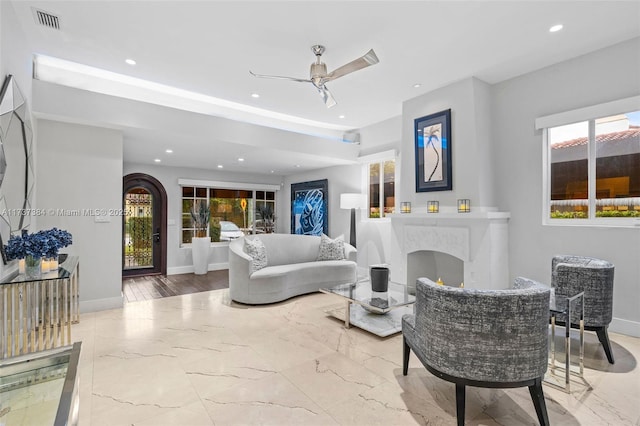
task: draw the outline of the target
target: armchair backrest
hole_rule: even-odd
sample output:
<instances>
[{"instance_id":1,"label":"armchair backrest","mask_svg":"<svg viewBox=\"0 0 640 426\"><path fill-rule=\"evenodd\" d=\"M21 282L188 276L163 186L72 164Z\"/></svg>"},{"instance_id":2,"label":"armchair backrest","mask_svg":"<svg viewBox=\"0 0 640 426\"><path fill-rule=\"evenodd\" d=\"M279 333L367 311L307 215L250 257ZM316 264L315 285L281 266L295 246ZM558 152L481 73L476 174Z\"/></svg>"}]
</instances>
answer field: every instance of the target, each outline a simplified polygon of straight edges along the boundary
<instances>
[{"instance_id":1,"label":"armchair backrest","mask_svg":"<svg viewBox=\"0 0 640 426\"><path fill-rule=\"evenodd\" d=\"M607 261L590 257L566 255L557 255L552 258L552 278L551 285L557 293L571 296L580 292L584 291L584 320L586 326L606 326L612 321L614 271L614 265Z\"/></svg>"},{"instance_id":2,"label":"armchair backrest","mask_svg":"<svg viewBox=\"0 0 640 426\"><path fill-rule=\"evenodd\" d=\"M517 382L541 377L546 370L548 359L548 328L550 289L534 281L518 278L516 284L519 288L504 290L483 290L440 286L425 278L418 278L416 287L415 326L417 333L423 336L419 344L428 364L439 371L455 377L473 380L495 382Z\"/></svg>"}]
</instances>

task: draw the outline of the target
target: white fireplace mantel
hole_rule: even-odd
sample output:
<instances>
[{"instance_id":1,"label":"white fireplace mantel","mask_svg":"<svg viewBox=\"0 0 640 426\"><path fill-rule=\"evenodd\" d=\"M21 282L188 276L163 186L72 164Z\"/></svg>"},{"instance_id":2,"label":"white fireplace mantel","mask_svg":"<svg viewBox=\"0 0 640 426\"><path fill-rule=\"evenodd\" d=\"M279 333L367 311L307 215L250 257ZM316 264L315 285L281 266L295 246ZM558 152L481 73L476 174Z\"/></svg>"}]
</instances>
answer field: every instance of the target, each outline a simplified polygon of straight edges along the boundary
<instances>
[{"instance_id":1,"label":"white fireplace mantel","mask_svg":"<svg viewBox=\"0 0 640 426\"><path fill-rule=\"evenodd\" d=\"M465 287L472 288L499 289L509 287L508 253L508 224L510 212L480 211L466 213L425 213L391 214L392 232L391 245L391 277L393 281L407 284L412 288L415 284L415 279L421 274L408 268L408 256L414 252L427 251L445 253L463 261Z\"/></svg>"}]
</instances>

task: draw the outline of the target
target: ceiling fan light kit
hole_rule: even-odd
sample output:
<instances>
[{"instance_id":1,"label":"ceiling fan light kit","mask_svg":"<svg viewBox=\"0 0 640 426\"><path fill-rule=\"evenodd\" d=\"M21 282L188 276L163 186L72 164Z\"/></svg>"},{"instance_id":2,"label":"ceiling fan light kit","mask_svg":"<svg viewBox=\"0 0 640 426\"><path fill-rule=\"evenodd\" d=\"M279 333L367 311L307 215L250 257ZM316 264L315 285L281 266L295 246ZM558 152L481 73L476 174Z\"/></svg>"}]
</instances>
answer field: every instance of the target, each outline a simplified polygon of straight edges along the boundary
<instances>
[{"instance_id":1,"label":"ceiling fan light kit","mask_svg":"<svg viewBox=\"0 0 640 426\"><path fill-rule=\"evenodd\" d=\"M261 78L280 79L288 80L298 82L307 82L313 84L326 105L329 109L337 104L331 93L326 86L326 83L356 71L378 63L380 61L372 48L364 55L328 73L326 64L321 61L321 57L325 50L325 47L321 45L315 45L310 48L316 57L316 62L312 63L310 67L310 79L302 79L293 77L256 74L249 70L251 75Z\"/></svg>"}]
</instances>

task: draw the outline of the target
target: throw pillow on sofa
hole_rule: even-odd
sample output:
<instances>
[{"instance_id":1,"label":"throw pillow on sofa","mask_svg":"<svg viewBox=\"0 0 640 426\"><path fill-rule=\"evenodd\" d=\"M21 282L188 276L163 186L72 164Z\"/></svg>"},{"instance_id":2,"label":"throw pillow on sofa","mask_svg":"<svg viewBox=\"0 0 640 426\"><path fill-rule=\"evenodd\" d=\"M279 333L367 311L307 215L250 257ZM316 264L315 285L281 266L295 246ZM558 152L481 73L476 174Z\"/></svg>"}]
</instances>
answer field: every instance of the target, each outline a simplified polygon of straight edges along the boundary
<instances>
[{"instance_id":1,"label":"throw pillow on sofa","mask_svg":"<svg viewBox=\"0 0 640 426\"><path fill-rule=\"evenodd\" d=\"M342 236L332 239L322 233L321 239L317 261L330 260L342 260L345 258L344 251L344 241Z\"/></svg>"},{"instance_id":2,"label":"throw pillow on sofa","mask_svg":"<svg viewBox=\"0 0 640 426\"><path fill-rule=\"evenodd\" d=\"M267 266L267 257L266 248L263 242L259 238L249 239L245 238L245 248L247 253L252 259L251 264L251 268L252 272L257 271Z\"/></svg>"}]
</instances>

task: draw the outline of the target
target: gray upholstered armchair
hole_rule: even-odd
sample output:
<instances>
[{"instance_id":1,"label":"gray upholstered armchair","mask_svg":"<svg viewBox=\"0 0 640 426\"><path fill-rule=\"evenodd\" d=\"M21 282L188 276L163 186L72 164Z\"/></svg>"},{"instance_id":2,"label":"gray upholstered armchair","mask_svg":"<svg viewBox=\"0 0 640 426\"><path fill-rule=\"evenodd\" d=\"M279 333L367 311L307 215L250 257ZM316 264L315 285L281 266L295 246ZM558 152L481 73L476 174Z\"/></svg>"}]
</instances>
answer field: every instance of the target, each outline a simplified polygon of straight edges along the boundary
<instances>
[{"instance_id":1,"label":"gray upholstered armchair","mask_svg":"<svg viewBox=\"0 0 640 426\"><path fill-rule=\"evenodd\" d=\"M457 288L438 285L426 278L417 279L415 314L403 316L402 327L404 345L403 358L403 374L407 375L410 349L433 375L456 384L456 408L458 425L464 425L465 407L465 386L496 388L528 387L541 425L549 424L542 386L542 381L548 365L548 328L550 288L524 278L516 278L513 290L482 290Z\"/></svg>"},{"instance_id":2,"label":"gray upholstered armchair","mask_svg":"<svg viewBox=\"0 0 640 426\"><path fill-rule=\"evenodd\" d=\"M614 359L607 331L608 326L612 319L613 290L614 276L614 265L607 261L584 256L558 255L552 258L552 278L551 285L557 294L572 296L580 292L584 292L584 329L596 332L599 340L602 344L609 363L614 364ZM578 327L578 318L572 318L572 327ZM564 324L564 319L561 317L556 320L556 323Z\"/></svg>"}]
</instances>

